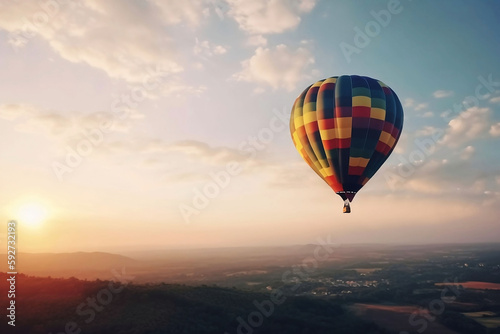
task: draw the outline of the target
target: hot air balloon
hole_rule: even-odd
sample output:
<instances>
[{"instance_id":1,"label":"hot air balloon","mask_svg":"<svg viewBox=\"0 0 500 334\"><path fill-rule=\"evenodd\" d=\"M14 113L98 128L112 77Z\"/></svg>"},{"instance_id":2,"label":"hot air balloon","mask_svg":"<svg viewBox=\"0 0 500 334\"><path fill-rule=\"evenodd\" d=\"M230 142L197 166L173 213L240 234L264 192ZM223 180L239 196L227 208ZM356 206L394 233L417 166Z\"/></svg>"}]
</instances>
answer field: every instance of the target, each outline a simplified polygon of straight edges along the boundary
<instances>
[{"instance_id":1,"label":"hot air balloon","mask_svg":"<svg viewBox=\"0 0 500 334\"><path fill-rule=\"evenodd\" d=\"M391 154L400 137L403 124L403 109L399 99L392 89L380 81L369 77L353 75L336 76L318 81L306 88L295 101L291 112L290 127L291 135L296 149L307 163L344 201L343 213L350 213L350 204L359 190L368 182Z\"/></svg>"}]
</instances>

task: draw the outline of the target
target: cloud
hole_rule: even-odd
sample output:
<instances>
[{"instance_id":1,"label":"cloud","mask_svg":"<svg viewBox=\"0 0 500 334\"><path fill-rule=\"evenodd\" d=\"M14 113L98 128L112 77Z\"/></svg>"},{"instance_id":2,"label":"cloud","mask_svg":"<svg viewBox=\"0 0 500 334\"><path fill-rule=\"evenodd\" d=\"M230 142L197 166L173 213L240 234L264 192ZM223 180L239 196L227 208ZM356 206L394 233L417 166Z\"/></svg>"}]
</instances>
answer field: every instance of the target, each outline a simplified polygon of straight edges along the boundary
<instances>
[{"instance_id":1,"label":"cloud","mask_svg":"<svg viewBox=\"0 0 500 334\"><path fill-rule=\"evenodd\" d=\"M88 1L42 2L28 1L3 3L0 13L0 28L9 32L10 43L18 47L24 45L32 38L39 38L47 42L53 50L66 60L77 63L83 63L106 72L110 77L117 78L136 83L158 75L158 71L165 75L182 72L183 68L175 41L167 32L170 25L183 23L194 27L202 21L202 1L165 1L153 0L142 2L112 0L108 1L86 0Z\"/></svg>"},{"instance_id":2,"label":"cloud","mask_svg":"<svg viewBox=\"0 0 500 334\"><path fill-rule=\"evenodd\" d=\"M416 131L415 134L416 137L429 136L433 135L439 131L441 130L433 126L424 126L424 127Z\"/></svg>"},{"instance_id":3,"label":"cloud","mask_svg":"<svg viewBox=\"0 0 500 334\"><path fill-rule=\"evenodd\" d=\"M225 164L232 161L241 162L246 159L245 155L241 152L237 150L226 147L213 147L203 142L192 140L187 140L185 141L181 141L165 146L165 151L175 152L179 152L197 159L201 159L205 162L211 164Z\"/></svg>"},{"instance_id":4,"label":"cloud","mask_svg":"<svg viewBox=\"0 0 500 334\"><path fill-rule=\"evenodd\" d=\"M241 29L251 34L275 34L296 28L301 21L300 15L309 12L315 7L316 0L254 0L250 1L244 0L227 0L230 7L228 15L236 21Z\"/></svg>"},{"instance_id":5,"label":"cloud","mask_svg":"<svg viewBox=\"0 0 500 334\"><path fill-rule=\"evenodd\" d=\"M261 35L254 35L249 37L247 41L247 44L251 46L265 46L267 43L267 39Z\"/></svg>"},{"instance_id":6,"label":"cloud","mask_svg":"<svg viewBox=\"0 0 500 334\"><path fill-rule=\"evenodd\" d=\"M405 189L410 190L413 192L424 194L441 194L443 193L443 189L437 184L430 180L429 180L422 178L417 178L419 179L414 179L408 180L404 186Z\"/></svg>"},{"instance_id":7,"label":"cloud","mask_svg":"<svg viewBox=\"0 0 500 334\"><path fill-rule=\"evenodd\" d=\"M161 139L153 138L128 138L125 140L115 140L104 143L102 149L105 155L116 155L120 154L129 155L137 157L143 155L149 156L149 159L156 162L170 156L170 160L179 162L187 159L191 162L185 166L194 164L198 167L205 165L225 167L228 162L242 162L248 159L244 152L224 146L212 146L205 142L194 140L187 140L170 143ZM171 158L173 153L176 158Z\"/></svg>"},{"instance_id":8,"label":"cloud","mask_svg":"<svg viewBox=\"0 0 500 334\"><path fill-rule=\"evenodd\" d=\"M421 103L417 105L414 108L415 111L418 111L428 108L428 104L426 103Z\"/></svg>"},{"instance_id":9,"label":"cloud","mask_svg":"<svg viewBox=\"0 0 500 334\"><path fill-rule=\"evenodd\" d=\"M405 108L412 107L415 105L415 100L411 98L407 98L403 101L403 105Z\"/></svg>"},{"instance_id":10,"label":"cloud","mask_svg":"<svg viewBox=\"0 0 500 334\"><path fill-rule=\"evenodd\" d=\"M194 140L179 141L170 143L160 139L154 138L131 139L132 138L111 141L105 140L96 152L96 157L105 159L105 163L121 163L125 161L131 162L134 168L147 169L158 174L160 180L170 184L175 183L203 183L211 180L211 173L218 173L227 169L230 163L235 163L232 168L241 168L241 172L248 177L254 177L258 175L266 180L273 179L280 174L277 170L289 169L288 164L276 163L271 156L262 152L254 156L249 156L248 152L225 146L213 146L205 142ZM289 175L291 181L293 175Z\"/></svg>"},{"instance_id":11,"label":"cloud","mask_svg":"<svg viewBox=\"0 0 500 334\"><path fill-rule=\"evenodd\" d=\"M251 58L242 62L242 71L233 76L239 81L243 81L259 83L263 83L269 85L275 89L280 88L286 89L290 91L294 89L299 81L308 77L305 73L309 65L314 64L314 58L309 50L300 47L296 50L292 50L285 45L281 44L274 49L259 47Z\"/></svg>"},{"instance_id":12,"label":"cloud","mask_svg":"<svg viewBox=\"0 0 500 334\"><path fill-rule=\"evenodd\" d=\"M438 90L434 92L433 95L436 98L444 98L449 97L454 95L454 92L449 90Z\"/></svg>"},{"instance_id":13,"label":"cloud","mask_svg":"<svg viewBox=\"0 0 500 334\"><path fill-rule=\"evenodd\" d=\"M60 136L68 133L70 128L74 127L73 120L60 114L52 112L42 113L38 115L30 117L24 122L19 124L15 127L18 131L30 133L45 133L52 136Z\"/></svg>"},{"instance_id":14,"label":"cloud","mask_svg":"<svg viewBox=\"0 0 500 334\"><path fill-rule=\"evenodd\" d=\"M407 149L409 138L408 134L405 132L403 132L400 137L397 144L394 149L394 153L399 154L403 154Z\"/></svg>"},{"instance_id":15,"label":"cloud","mask_svg":"<svg viewBox=\"0 0 500 334\"><path fill-rule=\"evenodd\" d=\"M161 17L165 23L169 25L184 24L191 26L195 26L199 25L206 13L205 1L200 0L178 1L148 0L159 8Z\"/></svg>"},{"instance_id":16,"label":"cloud","mask_svg":"<svg viewBox=\"0 0 500 334\"><path fill-rule=\"evenodd\" d=\"M498 97L494 97L489 100L491 103L500 103L500 96L496 96Z\"/></svg>"},{"instance_id":17,"label":"cloud","mask_svg":"<svg viewBox=\"0 0 500 334\"><path fill-rule=\"evenodd\" d=\"M202 70L204 69L204 65L200 62L196 62L192 64L192 67L197 70Z\"/></svg>"},{"instance_id":18,"label":"cloud","mask_svg":"<svg viewBox=\"0 0 500 334\"><path fill-rule=\"evenodd\" d=\"M207 87L203 85L195 86L184 83L181 79L175 76L163 84L159 86L157 95L151 93L152 98L158 95L164 96L185 97L187 96L192 97L199 97L202 93L206 91ZM198 69L203 69L203 64L197 64L199 65L193 65Z\"/></svg>"},{"instance_id":19,"label":"cloud","mask_svg":"<svg viewBox=\"0 0 500 334\"><path fill-rule=\"evenodd\" d=\"M217 45L214 49L214 51L213 49L214 54L218 55L225 54L227 51L228 50L224 47L220 45Z\"/></svg>"},{"instance_id":20,"label":"cloud","mask_svg":"<svg viewBox=\"0 0 500 334\"><path fill-rule=\"evenodd\" d=\"M195 43L196 43L193 49L194 54L197 55L201 55L206 57L210 57L214 55L221 55L227 53L227 48L226 48L221 45L215 45L211 43L207 40L200 42L196 37Z\"/></svg>"},{"instance_id":21,"label":"cloud","mask_svg":"<svg viewBox=\"0 0 500 334\"><path fill-rule=\"evenodd\" d=\"M145 168L148 169L156 169L164 167L166 162L163 160L159 159L155 157L151 157L145 159L140 162L139 167Z\"/></svg>"},{"instance_id":22,"label":"cloud","mask_svg":"<svg viewBox=\"0 0 500 334\"><path fill-rule=\"evenodd\" d=\"M453 196L459 200L463 200L471 196L485 205L493 203L499 204L500 196L495 196L495 178L499 173L495 171L485 170L480 167L471 165L478 160L473 158L477 151L475 145L469 144L476 139L487 137L489 129L492 136L497 130L500 137L500 122L497 126L491 126L492 109L488 108L471 107L457 116L449 122L448 127L443 129L435 126L425 126L415 132L414 137L418 147L404 159L399 159L403 162L396 166L389 166L385 178L390 188L399 191L408 191L412 196L418 194L441 195ZM419 162L413 157L414 163L410 163L413 152L421 152L423 159ZM432 137L423 140L418 137ZM430 147L426 142L436 144ZM432 153L432 158L428 155Z\"/></svg>"},{"instance_id":23,"label":"cloud","mask_svg":"<svg viewBox=\"0 0 500 334\"><path fill-rule=\"evenodd\" d=\"M430 111L428 111L424 113L420 116L424 118L429 118L434 116L434 113Z\"/></svg>"},{"instance_id":24,"label":"cloud","mask_svg":"<svg viewBox=\"0 0 500 334\"><path fill-rule=\"evenodd\" d=\"M46 110L36 106L23 104L4 104L0 106L0 117L15 123L15 129L20 132L42 134L46 135L55 139L65 140L77 136L82 136L83 132L93 129L104 129L111 132L128 132L132 127L135 121L144 117L144 115L134 110L129 110L119 115L111 112L94 112L86 113L70 111L65 112L53 110Z\"/></svg>"},{"instance_id":25,"label":"cloud","mask_svg":"<svg viewBox=\"0 0 500 334\"><path fill-rule=\"evenodd\" d=\"M475 150L475 148L474 147L469 145L463 150L460 156L461 159L466 160L470 159L474 154Z\"/></svg>"},{"instance_id":26,"label":"cloud","mask_svg":"<svg viewBox=\"0 0 500 334\"><path fill-rule=\"evenodd\" d=\"M261 171L267 172L269 176L268 181L268 185L272 187L292 189L302 189L306 188L310 189L314 187L323 187L328 188L327 184L315 174L305 162L300 158L285 164L271 164L261 168ZM300 177L296 176L300 175Z\"/></svg>"},{"instance_id":27,"label":"cloud","mask_svg":"<svg viewBox=\"0 0 500 334\"><path fill-rule=\"evenodd\" d=\"M415 111L422 111L428 109L429 106L428 103L419 103L413 99L411 98L405 98L407 99L403 100L402 104L405 109L412 109ZM417 115L418 117L422 117L426 118L435 116L434 115L434 113L430 111L426 111Z\"/></svg>"},{"instance_id":28,"label":"cloud","mask_svg":"<svg viewBox=\"0 0 500 334\"><path fill-rule=\"evenodd\" d=\"M0 118L2 118L8 120L14 120L20 117L25 116L32 115L36 110L33 106L26 104L2 104L4 105L0 105Z\"/></svg>"},{"instance_id":29,"label":"cloud","mask_svg":"<svg viewBox=\"0 0 500 334\"><path fill-rule=\"evenodd\" d=\"M491 126L489 132L493 137L499 137L500 135L500 122Z\"/></svg>"},{"instance_id":30,"label":"cloud","mask_svg":"<svg viewBox=\"0 0 500 334\"><path fill-rule=\"evenodd\" d=\"M466 142L480 137L484 135L490 127L489 122L491 111L489 108L485 108L471 107L458 115L448 123L448 127L442 140L441 143L452 147L456 147Z\"/></svg>"},{"instance_id":31,"label":"cloud","mask_svg":"<svg viewBox=\"0 0 500 334\"><path fill-rule=\"evenodd\" d=\"M475 151L474 147L470 146L462 151L460 156L457 156L453 161L447 160L439 160L435 159L427 161L418 167L415 167L409 163L398 166L393 166L386 172L386 176L391 174L399 192L409 191L412 196L423 195L435 195L442 199L444 194L449 198L456 198L457 200L472 199L485 203L492 200L490 194L496 191L496 179L500 171L487 172L476 168L472 168L470 158ZM398 173L399 169L405 171L405 173ZM409 171L413 171L411 174L405 174Z\"/></svg>"}]
</instances>

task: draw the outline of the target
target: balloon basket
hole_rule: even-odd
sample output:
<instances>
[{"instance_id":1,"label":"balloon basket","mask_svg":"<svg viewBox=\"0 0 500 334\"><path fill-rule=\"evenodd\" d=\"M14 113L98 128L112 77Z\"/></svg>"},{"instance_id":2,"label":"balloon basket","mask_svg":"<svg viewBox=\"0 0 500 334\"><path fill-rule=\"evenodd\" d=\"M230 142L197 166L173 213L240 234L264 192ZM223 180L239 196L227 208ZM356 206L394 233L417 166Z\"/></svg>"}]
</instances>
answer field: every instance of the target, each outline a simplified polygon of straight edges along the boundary
<instances>
[{"instance_id":1,"label":"balloon basket","mask_svg":"<svg viewBox=\"0 0 500 334\"><path fill-rule=\"evenodd\" d=\"M347 198L344 202L343 213L349 213L351 212L350 203L348 199Z\"/></svg>"}]
</instances>

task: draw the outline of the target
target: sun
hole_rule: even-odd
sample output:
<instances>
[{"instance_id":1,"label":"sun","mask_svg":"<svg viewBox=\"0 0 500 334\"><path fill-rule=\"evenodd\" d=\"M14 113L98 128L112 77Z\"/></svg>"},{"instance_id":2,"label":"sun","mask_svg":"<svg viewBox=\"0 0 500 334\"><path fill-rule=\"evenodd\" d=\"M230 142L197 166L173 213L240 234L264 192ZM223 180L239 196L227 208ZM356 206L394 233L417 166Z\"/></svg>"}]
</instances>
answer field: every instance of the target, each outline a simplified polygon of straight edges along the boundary
<instances>
[{"instance_id":1,"label":"sun","mask_svg":"<svg viewBox=\"0 0 500 334\"><path fill-rule=\"evenodd\" d=\"M47 216L47 210L43 206L38 203L27 203L20 206L17 212L17 219L20 224L32 227L38 227L43 223Z\"/></svg>"}]
</instances>

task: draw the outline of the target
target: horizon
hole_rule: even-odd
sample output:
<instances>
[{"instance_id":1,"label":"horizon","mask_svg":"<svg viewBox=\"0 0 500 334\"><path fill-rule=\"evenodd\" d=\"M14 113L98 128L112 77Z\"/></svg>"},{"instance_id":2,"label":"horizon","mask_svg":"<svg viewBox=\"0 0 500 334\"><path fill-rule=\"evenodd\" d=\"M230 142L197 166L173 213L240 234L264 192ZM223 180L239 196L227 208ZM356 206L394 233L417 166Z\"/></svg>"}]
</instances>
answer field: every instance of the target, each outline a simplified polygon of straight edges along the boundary
<instances>
[{"instance_id":1,"label":"horizon","mask_svg":"<svg viewBox=\"0 0 500 334\"><path fill-rule=\"evenodd\" d=\"M229 249L262 249L303 247L312 246L318 246L323 244L321 243L310 243L306 244L273 245L265 246L229 246L213 247L191 248L154 248L148 249L142 248L134 250L127 249L101 250L82 250L58 252L30 252L20 251L19 254L67 254L84 253L88 254L95 253L99 253L115 255L128 256L127 253L132 254L155 252L184 251L224 250ZM459 242L437 243L416 243L412 244L404 243L347 243L343 244L331 243L324 243L323 245L335 246L339 248L344 247L378 247L382 246L393 247L415 247L434 246L438 247L457 246L473 246L500 245L499 240L494 242ZM6 255L7 253L0 252L0 255Z\"/></svg>"}]
</instances>

